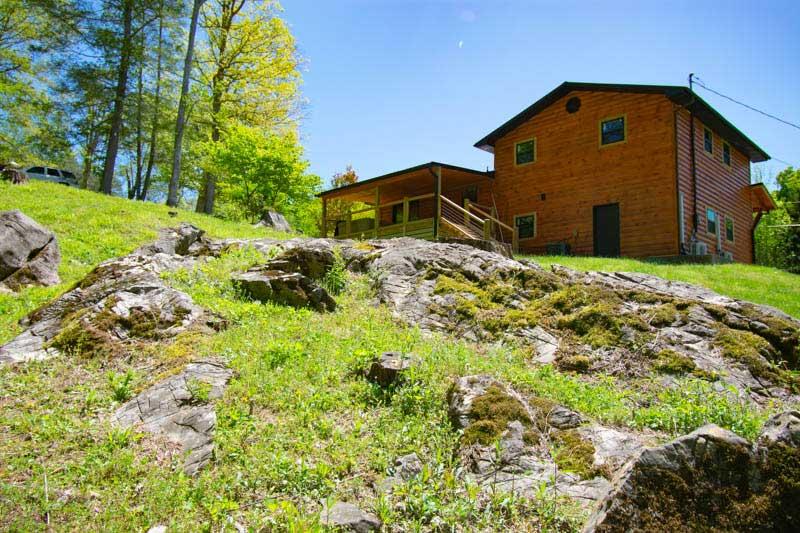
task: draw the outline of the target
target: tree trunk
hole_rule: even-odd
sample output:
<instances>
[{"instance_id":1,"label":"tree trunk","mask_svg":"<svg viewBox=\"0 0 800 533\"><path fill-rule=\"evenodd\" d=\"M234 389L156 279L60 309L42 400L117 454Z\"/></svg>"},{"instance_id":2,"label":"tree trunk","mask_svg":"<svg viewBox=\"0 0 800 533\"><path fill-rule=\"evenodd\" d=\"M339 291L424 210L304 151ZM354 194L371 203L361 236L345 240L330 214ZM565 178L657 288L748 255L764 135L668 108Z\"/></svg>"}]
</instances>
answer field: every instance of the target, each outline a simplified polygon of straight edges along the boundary
<instances>
[{"instance_id":1,"label":"tree trunk","mask_svg":"<svg viewBox=\"0 0 800 533\"><path fill-rule=\"evenodd\" d=\"M140 58L137 83L137 99L136 122L136 162L135 177L132 189L128 190L128 198L133 199L137 197L142 186L143 170L143 129L142 118L143 96L143 80L144 58L145 32L142 30L142 57Z\"/></svg>"},{"instance_id":2,"label":"tree trunk","mask_svg":"<svg viewBox=\"0 0 800 533\"><path fill-rule=\"evenodd\" d=\"M127 88L128 73L132 48L132 14L135 0L123 0L123 38L121 48L121 52L111 125L106 154L102 184L102 193L111 194L113 187L113 181L122 125L125 99Z\"/></svg>"},{"instance_id":3,"label":"tree trunk","mask_svg":"<svg viewBox=\"0 0 800 533\"><path fill-rule=\"evenodd\" d=\"M192 64L193 51L200 8L205 0L194 0L186 55L185 59L181 92L179 103L175 134L172 171L169 186L167 205L174 207L178 202L178 189L180 173L182 150L182 144L185 125L185 117Z\"/></svg>"},{"instance_id":4,"label":"tree trunk","mask_svg":"<svg viewBox=\"0 0 800 533\"><path fill-rule=\"evenodd\" d=\"M157 138L159 118L160 96L162 69L163 27L163 1L159 6L159 20L156 81L152 126L150 138L148 160L141 192L137 196L137 200L146 200L151 181L152 171L154 166L157 148Z\"/></svg>"},{"instance_id":5,"label":"tree trunk","mask_svg":"<svg viewBox=\"0 0 800 533\"><path fill-rule=\"evenodd\" d=\"M212 133L212 142L219 142L221 135L219 117L222 106L222 82L226 75L226 67L224 60L227 49L227 37L232 26L235 13L233 2L228 7L231 11L226 14L223 9L220 42L216 55L218 59L218 67L212 79L212 102L211 111ZM215 200L216 176L209 172L204 172L204 185L196 206L196 211L212 215Z\"/></svg>"}]
</instances>

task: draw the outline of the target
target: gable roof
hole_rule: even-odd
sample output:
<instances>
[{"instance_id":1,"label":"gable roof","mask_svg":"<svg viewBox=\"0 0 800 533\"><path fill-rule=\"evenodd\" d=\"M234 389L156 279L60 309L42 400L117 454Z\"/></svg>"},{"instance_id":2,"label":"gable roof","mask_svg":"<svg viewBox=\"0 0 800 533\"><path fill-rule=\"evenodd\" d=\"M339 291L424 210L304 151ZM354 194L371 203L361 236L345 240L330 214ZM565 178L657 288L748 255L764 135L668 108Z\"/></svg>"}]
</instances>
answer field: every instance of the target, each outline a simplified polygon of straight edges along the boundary
<instances>
[{"instance_id":1,"label":"gable roof","mask_svg":"<svg viewBox=\"0 0 800 533\"><path fill-rule=\"evenodd\" d=\"M497 140L536 115L567 94L574 91L617 92L652 94L662 94L675 103L686 108L711 129L715 131L743 153L754 163L769 160L770 156L726 119L710 105L688 88L683 86L616 84L572 82L565 82L474 144L475 147L492 153Z\"/></svg>"}]
</instances>

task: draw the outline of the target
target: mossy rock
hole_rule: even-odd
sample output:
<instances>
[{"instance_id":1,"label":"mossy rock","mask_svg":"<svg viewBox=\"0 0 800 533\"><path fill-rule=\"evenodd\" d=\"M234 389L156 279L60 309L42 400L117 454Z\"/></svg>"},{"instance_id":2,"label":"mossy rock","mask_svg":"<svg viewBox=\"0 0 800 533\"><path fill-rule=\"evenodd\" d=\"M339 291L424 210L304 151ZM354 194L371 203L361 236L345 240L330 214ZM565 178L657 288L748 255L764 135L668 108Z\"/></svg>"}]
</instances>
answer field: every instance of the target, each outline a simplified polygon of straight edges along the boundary
<instances>
[{"instance_id":1,"label":"mossy rock","mask_svg":"<svg viewBox=\"0 0 800 533\"><path fill-rule=\"evenodd\" d=\"M647 315L652 315L650 321L650 325L657 327L669 326L677 321L681 318L681 314L674 303L666 303L647 311Z\"/></svg>"},{"instance_id":2,"label":"mossy rock","mask_svg":"<svg viewBox=\"0 0 800 533\"><path fill-rule=\"evenodd\" d=\"M715 338L715 342L722 350L722 356L743 363L754 376L766 378L774 381L778 379L777 373L769 362L775 357L775 353L770 343L761 337L751 332L722 327Z\"/></svg>"},{"instance_id":3,"label":"mossy rock","mask_svg":"<svg viewBox=\"0 0 800 533\"><path fill-rule=\"evenodd\" d=\"M487 445L495 442L506 429L509 422L518 421L525 426L530 426L532 421L524 405L516 398L509 394L498 385L491 385L485 393L473 399L469 415L471 420L470 425L465 429L462 439L465 444L473 444L477 443Z\"/></svg>"},{"instance_id":4,"label":"mossy rock","mask_svg":"<svg viewBox=\"0 0 800 533\"><path fill-rule=\"evenodd\" d=\"M583 341L595 348L617 345L621 337L622 333L620 320L616 316L616 308L603 301L583 307L571 314L560 318L557 323L558 329L568 329L580 336Z\"/></svg>"},{"instance_id":5,"label":"mossy rock","mask_svg":"<svg viewBox=\"0 0 800 533\"><path fill-rule=\"evenodd\" d=\"M594 459L595 447L591 441L583 438L576 429L555 431L553 435L553 459L561 471L573 473L584 479L590 479L601 475L607 477L608 473L594 466Z\"/></svg>"},{"instance_id":6,"label":"mossy rock","mask_svg":"<svg viewBox=\"0 0 800 533\"><path fill-rule=\"evenodd\" d=\"M568 371L572 371L580 373L585 373L591 368L591 360L588 356L575 354L577 355L570 355L562 356L556 359L556 366L561 370Z\"/></svg>"},{"instance_id":7,"label":"mossy rock","mask_svg":"<svg viewBox=\"0 0 800 533\"><path fill-rule=\"evenodd\" d=\"M670 349L666 349L659 352L656 357L656 361L653 367L660 372L670 374L681 375L694 372L697 368L693 360L687 356Z\"/></svg>"}]
</instances>

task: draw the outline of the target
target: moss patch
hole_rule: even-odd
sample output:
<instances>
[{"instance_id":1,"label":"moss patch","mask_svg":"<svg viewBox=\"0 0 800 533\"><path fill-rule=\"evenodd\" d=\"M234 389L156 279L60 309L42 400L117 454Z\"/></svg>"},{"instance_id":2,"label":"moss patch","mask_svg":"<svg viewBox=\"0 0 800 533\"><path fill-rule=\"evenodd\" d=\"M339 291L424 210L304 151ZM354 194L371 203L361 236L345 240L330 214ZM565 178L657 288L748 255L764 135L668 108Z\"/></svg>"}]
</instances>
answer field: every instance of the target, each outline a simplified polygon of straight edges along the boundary
<instances>
[{"instance_id":1,"label":"moss patch","mask_svg":"<svg viewBox=\"0 0 800 533\"><path fill-rule=\"evenodd\" d=\"M570 355L566 356L560 357L556 360L556 365L560 370L577 372L582 373L587 372L591 366L591 360L588 356L582 355Z\"/></svg>"},{"instance_id":2,"label":"moss patch","mask_svg":"<svg viewBox=\"0 0 800 533\"><path fill-rule=\"evenodd\" d=\"M771 344L759 336L750 332L722 327L714 341L722 350L722 356L743 363L754 376L765 378L775 381L779 379L776 371L768 361L775 356Z\"/></svg>"},{"instance_id":3,"label":"moss patch","mask_svg":"<svg viewBox=\"0 0 800 533\"><path fill-rule=\"evenodd\" d=\"M465 444L490 444L498 439L509 423L516 420L525 425L530 425L531 421L526 409L520 401L507 393L500 386L494 385L489 387L483 395L479 396L473 400L470 415L472 422L465 430L462 438Z\"/></svg>"},{"instance_id":4,"label":"moss patch","mask_svg":"<svg viewBox=\"0 0 800 533\"><path fill-rule=\"evenodd\" d=\"M666 349L659 352L656 357L656 361L653 367L658 371L663 373L680 375L692 372L697 368L693 360L689 357L670 349Z\"/></svg>"},{"instance_id":5,"label":"moss patch","mask_svg":"<svg viewBox=\"0 0 800 533\"><path fill-rule=\"evenodd\" d=\"M592 442L581 437L578 431L574 429L555 431L553 438L554 447L553 458L560 470L576 474L585 479L593 478L599 475L607 476L608 474L594 467L594 458L595 448Z\"/></svg>"}]
</instances>

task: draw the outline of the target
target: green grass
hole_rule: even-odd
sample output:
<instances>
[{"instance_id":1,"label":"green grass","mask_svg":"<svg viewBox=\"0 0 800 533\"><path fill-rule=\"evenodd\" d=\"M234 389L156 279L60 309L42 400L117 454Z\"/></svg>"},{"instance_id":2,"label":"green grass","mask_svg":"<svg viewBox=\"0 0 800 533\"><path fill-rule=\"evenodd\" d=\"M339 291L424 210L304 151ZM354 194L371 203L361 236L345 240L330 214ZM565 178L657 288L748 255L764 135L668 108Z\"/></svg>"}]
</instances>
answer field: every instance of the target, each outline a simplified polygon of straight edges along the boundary
<instances>
[{"instance_id":1,"label":"green grass","mask_svg":"<svg viewBox=\"0 0 800 533\"><path fill-rule=\"evenodd\" d=\"M159 228L176 226L181 222L188 222L203 228L211 237L270 237L285 238L286 234L253 227L248 224L223 220L181 209L175 218L167 212L176 210L159 204L137 202L41 181L33 181L23 186L13 186L5 181L0 181L0 211L17 209L54 232L57 236L62 256L59 272L63 283L53 287L28 289L17 295L0 295L0 343L7 341L19 332L16 322L26 314L67 289L101 261L129 253L139 246L155 239Z\"/></svg>"},{"instance_id":2,"label":"green grass","mask_svg":"<svg viewBox=\"0 0 800 533\"><path fill-rule=\"evenodd\" d=\"M376 306L368 278L337 270L326 281L339 289L337 312L324 314L243 300L231 284L231 274L266 260L259 252L246 248L232 251L193 270L171 273L164 279L228 321L229 328L212 336L185 334L114 360L65 356L29 364L0 367L0 531L77 530L131 531L165 523L171 531L230 531L235 520L254 530L303 531L319 529L318 514L324 501L346 500L381 516L390 531L513 530L571 531L579 529L584 513L566 502L543 496L524 501L501 493L485 494L460 476L455 451L461 436L448 422L446 392L454 377L488 372L524 393L559 402L605 424L654 431L663 440L712 421L752 439L765 418L781 405L762 410L697 380L680 378L676 389L665 389L657 378L627 384L608 376L584 377L560 372L551 366L531 366L528 351L500 345L475 344L441 335L428 335L394 321L388 308ZM189 219L215 236L249 236L265 234L249 227L189 213L171 219L164 208L41 184L23 188L0 187L0 209L18 207L58 233L64 255L63 284L52 289L27 289L17 296L0 296L0 340L13 334L6 329L18 316L73 284L99 261L122 254L153 238L158 227ZM107 418L123 402L191 360L208 356L223 357L236 373L218 404L215 459L195 478L186 477L169 445L152 435L111 427ZM385 390L366 381L361 372L376 354L390 350L414 352L421 362L398 387ZM415 451L426 465L421 475L398 486L392 496L378 496L372 486L386 476L394 458ZM38 199L49 194L48 206Z\"/></svg>"},{"instance_id":3,"label":"green grass","mask_svg":"<svg viewBox=\"0 0 800 533\"><path fill-rule=\"evenodd\" d=\"M564 256L532 256L527 257L545 266L556 264L582 271L621 271L638 272L655 275L666 279L686 282L701 285L727 296L773 306L795 317L800 318L800 276L777 269L763 266L739 264L711 265L673 265L659 264L632 259Z\"/></svg>"}]
</instances>

